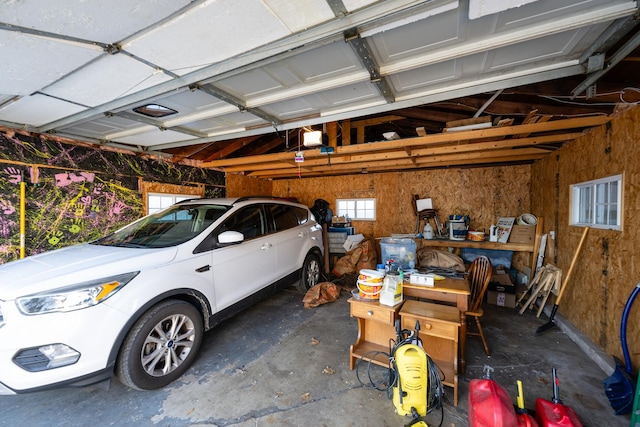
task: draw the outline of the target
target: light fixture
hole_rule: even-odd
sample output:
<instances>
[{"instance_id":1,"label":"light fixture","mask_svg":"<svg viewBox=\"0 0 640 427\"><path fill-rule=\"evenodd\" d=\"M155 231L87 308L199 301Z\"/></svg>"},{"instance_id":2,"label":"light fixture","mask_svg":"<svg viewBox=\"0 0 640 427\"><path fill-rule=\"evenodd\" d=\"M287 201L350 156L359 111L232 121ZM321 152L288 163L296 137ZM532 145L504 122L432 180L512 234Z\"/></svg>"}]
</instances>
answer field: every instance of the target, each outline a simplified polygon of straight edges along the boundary
<instances>
[{"instance_id":1,"label":"light fixture","mask_svg":"<svg viewBox=\"0 0 640 427\"><path fill-rule=\"evenodd\" d=\"M163 117L177 113L177 111L167 107L157 104L147 104L142 106L134 108L133 109L134 112L147 116L157 118Z\"/></svg>"},{"instance_id":2,"label":"light fixture","mask_svg":"<svg viewBox=\"0 0 640 427\"><path fill-rule=\"evenodd\" d=\"M303 145L306 147L314 147L322 145L322 132L320 131L306 131L303 135Z\"/></svg>"}]
</instances>

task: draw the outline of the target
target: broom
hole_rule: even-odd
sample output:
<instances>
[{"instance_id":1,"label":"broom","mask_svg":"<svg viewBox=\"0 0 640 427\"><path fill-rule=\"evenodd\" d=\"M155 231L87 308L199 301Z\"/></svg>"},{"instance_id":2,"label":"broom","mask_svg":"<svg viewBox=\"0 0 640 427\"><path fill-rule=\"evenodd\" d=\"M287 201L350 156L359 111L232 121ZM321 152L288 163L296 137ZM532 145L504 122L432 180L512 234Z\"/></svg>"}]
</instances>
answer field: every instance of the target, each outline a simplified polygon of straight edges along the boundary
<instances>
[{"instance_id":1,"label":"broom","mask_svg":"<svg viewBox=\"0 0 640 427\"><path fill-rule=\"evenodd\" d=\"M536 331L536 335L540 335L547 332L555 327L554 318L556 314L558 307L568 283L577 260L579 254L588 233L590 227L585 227L582 237L576 250L568 271L563 281L559 294L554 303L550 317L547 323L539 327Z\"/></svg>"}]
</instances>

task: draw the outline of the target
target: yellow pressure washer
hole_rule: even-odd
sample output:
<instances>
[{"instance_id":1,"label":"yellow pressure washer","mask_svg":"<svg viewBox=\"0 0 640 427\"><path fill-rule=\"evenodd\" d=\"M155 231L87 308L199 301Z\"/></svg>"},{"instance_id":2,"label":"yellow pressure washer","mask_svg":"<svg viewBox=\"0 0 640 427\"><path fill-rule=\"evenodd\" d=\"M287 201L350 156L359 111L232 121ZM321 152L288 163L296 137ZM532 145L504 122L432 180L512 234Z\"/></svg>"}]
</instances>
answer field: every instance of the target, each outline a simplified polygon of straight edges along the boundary
<instances>
[{"instance_id":1,"label":"yellow pressure washer","mask_svg":"<svg viewBox=\"0 0 640 427\"><path fill-rule=\"evenodd\" d=\"M415 409L419 416L425 416L427 413L427 389L428 385L427 364L427 355L423 348L415 344L404 344L397 349L394 356L395 360L395 366L398 376L397 384L393 389L393 402L397 412L400 415L414 415L412 409Z\"/></svg>"},{"instance_id":2,"label":"yellow pressure washer","mask_svg":"<svg viewBox=\"0 0 640 427\"><path fill-rule=\"evenodd\" d=\"M413 420L406 427L428 427L423 418L434 408L442 408L441 401L444 391L437 368L424 349L419 336L420 324L416 322L415 331L401 330L399 319L396 323L396 343L391 353L391 358L392 367L395 372L395 379L392 397L396 412L400 415L411 415Z\"/></svg>"}]
</instances>

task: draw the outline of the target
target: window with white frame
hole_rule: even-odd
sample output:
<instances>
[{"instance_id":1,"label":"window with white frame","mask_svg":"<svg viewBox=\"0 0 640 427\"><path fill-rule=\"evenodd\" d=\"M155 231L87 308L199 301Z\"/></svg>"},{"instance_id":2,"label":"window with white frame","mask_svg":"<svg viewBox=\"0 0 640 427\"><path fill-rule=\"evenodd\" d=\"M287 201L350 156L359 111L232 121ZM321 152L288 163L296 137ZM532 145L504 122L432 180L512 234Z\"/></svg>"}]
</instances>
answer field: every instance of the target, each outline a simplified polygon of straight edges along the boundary
<instances>
[{"instance_id":1,"label":"window with white frame","mask_svg":"<svg viewBox=\"0 0 640 427\"><path fill-rule=\"evenodd\" d=\"M372 198L358 198L356 199L337 199L336 203L337 209L336 216L347 216L353 220L376 220L376 199Z\"/></svg>"},{"instance_id":2,"label":"window with white frame","mask_svg":"<svg viewBox=\"0 0 640 427\"><path fill-rule=\"evenodd\" d=\"M157 212L185 199L198 198L198 196L190 195L173 194L161 193L148 193L148 214L151 214Z\"/></svg>"},{"instance_id":3,"label":"window with white frame","mask_svg":"<svg viewBox=\"0 0 640 427\"><path fill-rule=\"evenodd\" d=\"M572 185L571 188L571 224L579 226L588 226L596 228L619 230L621 229L622 195L622 174L608 177Z\"/></svg>"}]
</instances>

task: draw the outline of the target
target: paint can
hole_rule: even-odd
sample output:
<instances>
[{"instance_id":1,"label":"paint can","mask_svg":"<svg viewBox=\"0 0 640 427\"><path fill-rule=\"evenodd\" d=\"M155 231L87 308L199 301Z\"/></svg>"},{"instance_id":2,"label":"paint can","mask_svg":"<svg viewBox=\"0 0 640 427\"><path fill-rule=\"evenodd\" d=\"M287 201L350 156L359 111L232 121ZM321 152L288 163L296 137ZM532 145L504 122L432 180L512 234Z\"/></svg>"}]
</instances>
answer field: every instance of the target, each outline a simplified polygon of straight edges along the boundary
<instances>
[{"instance_id":1,"label":"paint can","mask_svg":"<svg viewBox=\"0 0 640 427\"><path fill-rule=\"evenodd\" d=\"M380 296L381 291L385 274L372 269L364 269L360 270L357 282L358 294L361 299L374 300L378 300Z\"/></svg>"}]
</instances>

